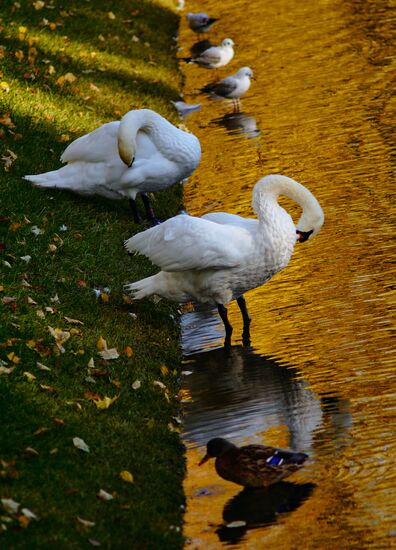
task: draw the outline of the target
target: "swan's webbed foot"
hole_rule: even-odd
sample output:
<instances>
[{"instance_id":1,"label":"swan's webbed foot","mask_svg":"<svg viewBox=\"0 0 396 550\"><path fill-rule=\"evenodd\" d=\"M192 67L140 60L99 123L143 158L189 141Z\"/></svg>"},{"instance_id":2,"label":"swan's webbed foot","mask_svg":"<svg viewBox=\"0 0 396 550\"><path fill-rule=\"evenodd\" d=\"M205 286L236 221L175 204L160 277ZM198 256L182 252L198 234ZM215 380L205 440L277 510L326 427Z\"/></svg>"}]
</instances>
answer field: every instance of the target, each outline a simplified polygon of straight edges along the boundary
<instances>
[{"instance_id":1,"label":"swan's webbed foot","mask_svg":"<svg viewBox=\"0 0 396 550\"><path fill-rule=\"evenodd\" d=\"M136 202L134 199L129 199L129 203L132 209L134 221L136 224L140 224L142 223L142 219L139 212Z\"/></svg>"},{"instance_id":2,"label":"swan's webbed foot","mask_svg":"<svg viewBox=\"0 0 396 550\"><path fill-rule=\"evenodd\" d=\"M150 202L149 198L146 193L141 193L141 197L145 208L146 214L147 219L153 227L154 226L159 225L161 222L155 215L154 211Z\"/></svg>"},{"instance_id":3,"label":"swan's webbed foot","mask_svg":"<svg viewBox=\"0 0 396 550\"><path fill-rule=\"evenodd\" d=\"M250 340L250 330L251 318L247 309L246 301L243 295L239 297L238 296L237 301L238 305L242 314L243 322L243 327L242 340L244 346L249 346L251 341Z\"/></svg>"},{"instance_id":4,"label":"swan's webbed foot","mask_svg":"<svg viewBox=\"0 0 396 550\"><path fill-rule=\"evenodd\" d=\"M232 337L233 328L228 319L228 312L226 307L222 304L217 304L219 314L223 322L225 329L225 337L224 346L226 347L230 346L231 342L231 335Z\"/></svg>"}]
</instances>

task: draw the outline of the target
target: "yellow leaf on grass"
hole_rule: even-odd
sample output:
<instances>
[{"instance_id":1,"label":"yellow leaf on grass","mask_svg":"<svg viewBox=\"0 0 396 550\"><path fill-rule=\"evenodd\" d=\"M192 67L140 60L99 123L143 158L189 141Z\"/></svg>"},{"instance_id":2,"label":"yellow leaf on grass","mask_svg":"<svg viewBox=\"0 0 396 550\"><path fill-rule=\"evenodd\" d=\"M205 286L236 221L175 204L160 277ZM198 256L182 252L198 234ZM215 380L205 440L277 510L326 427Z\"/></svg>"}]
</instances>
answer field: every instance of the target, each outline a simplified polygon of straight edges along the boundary
<instances>
[{"instance_id":1,"label":"yellow leaf on grass","mask_svg":"<svg viewBox=\"0 0 396 550\"><path fill-rule=\"evenodd\" d=\"M134 483L134 479L132 474L128 471L126 470L124 470L120 472L120 478L124 481L128 483Z\"/></svg>"},{"instance_id":2,"label":"yellow leaf on grass","mask_svg":"<svg viewBox=\"0 0 396 550\"><path fill-rule=\"evenodd\" d=\"M107 13L107 18L111 20L117 19L116 18L115 14L111 11Z\"/></svg>"},{"instance_id":3,"label":"yellow leaf on grass","mask_svg":"<svg viewBox=\"0 0 396 550\"><path fill-rule=\"evenodd\" d=\"M27 378L28 381L31 382L35 380L36 380L36 376L31 373L27 371L26 370L23 374L24 377Z\"/></svg>"},{"instance_id":4,"label":"yellow leaf on grass","mask_svg":"<svg viewBox=\"0 0 396 550\"><path fill-rule=\"evenodd\" d=\"M19 364L20 363L20 359L13 351L7 354L7 358L15 364Z\"/></svg>"},{"instance_id":5,"label":"yellow leaf on grass","mask_svg":"<svg viewBox=\"0 0 396 550\"><path fill-rule=\"evenodd\" d=\"M72 83L76 81L77 79L77 78L73 73L69 72L64 76L64 80L67 82Z\"/></svg>"},{"instance_id":6,"label":"yellow leaf on grass","mask_svg":"<svg viewBox=\"0 0 396 550\"><path fill-rule=\"evenodd\" d=\"M161 372L163 375L163 376L167 376L169 373L169 368L164 365L163 364L160 368Z\"/></svg>"},{"instance_id":7,"label":"yellow leaf on grass","mask_svg":"<svg viewBox=\"0 0 396 550\"><path fill-rule=\"evenodd\" d=\"M105 339L101 336L100 337L97 342L97 347L98 351L102 351L106 349L107 349L107 343Z\"/></svg>"},{"instance_id":8,"label":"yellow leaf on grass","mask_svg":"<svg viewBox=\"0 0 396 550\"><path fill-rule=\"evenodd\" d=\"M8 83L4 81L1 81L0 84L0 91L4 92L8 92L10 91L10 87Z\"/></svg>"},{"instance_id":9,"label":"yellow leaf on grass","mask_svg":"<svg viewBox=\"0 0 396 550\"><path fill-rule=\"evenodd\" d=\"M111 398L107 396L104 396L103 399L98 399L93 401L98 409L105 409L109 408L114 401L118 399L119 396L118 395L112 398Z\"/></svg>"}]
</instances>

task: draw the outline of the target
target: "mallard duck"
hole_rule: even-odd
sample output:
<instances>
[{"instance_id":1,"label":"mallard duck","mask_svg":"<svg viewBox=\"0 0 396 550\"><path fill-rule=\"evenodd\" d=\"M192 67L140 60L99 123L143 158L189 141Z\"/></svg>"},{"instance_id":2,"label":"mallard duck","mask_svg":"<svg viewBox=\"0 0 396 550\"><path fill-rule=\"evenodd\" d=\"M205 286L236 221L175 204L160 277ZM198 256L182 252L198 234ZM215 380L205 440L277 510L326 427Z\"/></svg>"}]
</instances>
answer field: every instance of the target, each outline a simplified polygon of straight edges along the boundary
<instances>
[{"instance_id":1,"label":"mallard duck","mask_svg":"<svg viewBox=\"0 0 396 550\"><path fill-rule=\"evenodd\" d=\"M324 221L323 211L313 194L301 184L283 175L270 175L259 180L254 187L252 205L259 219L245 218L232 214L219 212L206 214L200 218L182 214L169 219L160 225L139 233L126 241L125 246L128 252L138 252L145 255L163 270L155 275L127 285L126 288L137 300L154 294L180 303L192 301L216 305L225 327L227 345L230 341L232 330L225 304L236 299L243 318L245 340L249 337L250 318L243 294L247 291L262 285L288 264L297 241L303 242L317 234ZM291 217L278 203L279 195L286 195L302 207L303 211L296 227Z\"/></svg>"},{"instance_id":2,"label":"mallard duck","mask_svg":"<svg viewBox=\"0 0 396 550\"><path fill-rule=\"evenodd\" d=\"M286 478L301 467L309 456L305 454L261 445L250 445L238 447L226 439L220 438L213 438L207 444L207 453L198 465L202 465L211 458L216 458L215 467L219 476L227 480L246 487L265 487Z\"/></svg>"},{"instance_id":3,"label":"mallard duck","mask_svg":"<svg viewBox=\"0 0 396 550\"><path fill-rule=\"evenodd\" d=\"M129 198L136 224L141 221L135 201L137 194L141 194L148 218L153 224L157 222L146 193L162 190L185 179L192 173L199 163L201 152L199 140L192 134L181 130L154 111L146 109L128 111L120 121L109 122L70 143L61 156L61 161L67 164L60 169L41 174L24 176L36 186L42 187L66 189L82 195L99 195L112 199Z\"/></svg>"}]
</instances>

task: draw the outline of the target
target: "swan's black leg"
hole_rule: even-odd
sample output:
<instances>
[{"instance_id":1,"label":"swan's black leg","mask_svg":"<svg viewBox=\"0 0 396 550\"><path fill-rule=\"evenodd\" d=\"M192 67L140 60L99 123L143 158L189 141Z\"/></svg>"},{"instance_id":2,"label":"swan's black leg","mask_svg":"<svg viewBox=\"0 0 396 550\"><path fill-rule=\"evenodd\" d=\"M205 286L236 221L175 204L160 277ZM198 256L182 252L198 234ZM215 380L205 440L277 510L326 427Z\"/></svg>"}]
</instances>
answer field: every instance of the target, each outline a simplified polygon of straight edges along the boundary
<instances>
[{"instance_id":1,"label":"swan's black leg","mask_svg":"<svg viewBox=\"0 0 396 550\"><path fill-rule=\"evenodd\" d=\"M247 309L246 302L243 295L239 297L238 296L237 301L238 305L242 314L243 322L243 332L242 337L244 345L250 345L250 330L251 318Z\"/></svg>"},{"instance_id":2,"label":"swan's black leg","mask_svg":"<svg viewBox=\"0 0 396 550\"><path fill-rule=\"evenodd\" d=\"M223 322L225 329L225 334L226 332L224 345L226 346L230 345L231 341L231 337L233 329L230 323L229 324L227 308L222 304L217 304L219 314Z\"/></svg>"},{"instance_id":3,"label":"swan's black leg","mask_svg":"<svg viewBox=\"0 0 396 550\"><path fill-rule=\"evenodd\" d=\"M141 193L142 200L145 208L147 218L151 223L153 226L158 225L161 223L156 217L149 199L146 193Z\"/></svg>"},{"instance_id":4,"label":"swan's black leg","mask_svg":"<svg viewBox=\"0 0 396 550\"><path fill-rule=\"evenodd\" d=\"M141 224L142 222L142 220L137 207L136 201L133 199L129 199L129 203L132 209L133 213L134 220L136 224Z\"/></svg>"}]
</instances>

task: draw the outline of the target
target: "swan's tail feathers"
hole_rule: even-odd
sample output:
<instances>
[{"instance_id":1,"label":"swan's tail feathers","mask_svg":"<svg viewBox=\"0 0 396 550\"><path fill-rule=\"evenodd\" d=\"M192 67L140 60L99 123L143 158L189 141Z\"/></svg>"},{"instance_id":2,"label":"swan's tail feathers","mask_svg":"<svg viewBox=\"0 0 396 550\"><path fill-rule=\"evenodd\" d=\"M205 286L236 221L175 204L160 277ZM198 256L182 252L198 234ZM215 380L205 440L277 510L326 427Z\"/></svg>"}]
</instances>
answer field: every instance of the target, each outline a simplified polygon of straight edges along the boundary
<instances>
[{"instance_id":1,"label":"swan's tail feathers","mask_svg":"<svg viewBox=\"0 0 396 550\"><path fill-rule=\"evenodd\" d=\"M28 175L24 176L24 179L30 181L35 185L39 187L60 188L68 188L69 184L67 180L59 177L58 171L53 171L35 175Z\"/></svg>"},{"instance_id":2,"label":"swan's tail feathers","mask_svg":"<svg viewBox=\"0 0 396 550\"><path fill-rule=\"evenodd\" d=\"M129 293L136 299L141 299L156 293L157 286L156 283L156 275L149 277L140 280L136 282L125 285L125 290Z\"/></svg>"}]
</instances>

